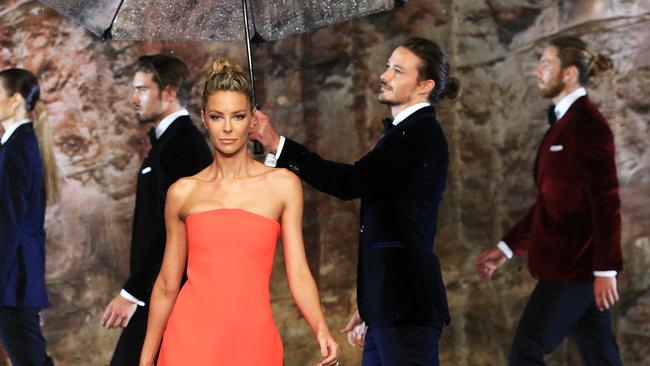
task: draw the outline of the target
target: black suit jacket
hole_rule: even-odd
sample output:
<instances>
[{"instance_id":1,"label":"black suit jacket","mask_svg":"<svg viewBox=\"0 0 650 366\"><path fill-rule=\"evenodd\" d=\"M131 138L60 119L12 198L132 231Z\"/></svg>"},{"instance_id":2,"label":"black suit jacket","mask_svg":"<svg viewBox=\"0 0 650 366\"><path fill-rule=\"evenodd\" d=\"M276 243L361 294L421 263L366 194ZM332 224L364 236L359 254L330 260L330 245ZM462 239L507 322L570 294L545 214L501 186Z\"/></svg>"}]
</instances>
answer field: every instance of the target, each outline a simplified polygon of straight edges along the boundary
<instances>
[{"instance_id":1,"label":"black suit jacket","mask_svg":"<svg viewBox=\"0 0 650 366\"><path fill-rule=\"evenodd\" d=\"M204 137L192 122L188 116L181 116L175 120L157 140L152 142L152 148L143 162L138 176L131 248L130 275L123 288L132 295L142 301L148 302L155 281L160 269L164 252L166 237L164 217L164 208L167 189L177 180L182 177L193 175L208 166L213 160L212 154L205 141Z\"/></svg>"},{"instance_id":2,"label":"black suit jacket","mask_svg":"<svg viewBox=\"0 0 650 366\"><path fill-rule=\"evenodd\" d=\"M351 165L325 160L294 141L287 139L278 160L278 166L288 168L317 189L345 200L361 198L359 253L357 286L359 312L367 323L393 323L405 321L448 323L449 314L439 261L434 252L434 239L439 205L445 188L448 165L448 149L445 135L437 122L434 107L425 107L415 112L383 136L373 150Z\"/></svg>"},{"instance_id":3,"label":"black suit jacket","mask_svg":"<svg viewBox=\"0 0 650 366\"><path fill-rule=\"evenodd\" d=\"M49 304L45 288L45 235L44 224L46 201L43 183L43 169L37 140L32 123L19 126L0 149L0 306L44 308Z\"/></svg>"}]
</instances>

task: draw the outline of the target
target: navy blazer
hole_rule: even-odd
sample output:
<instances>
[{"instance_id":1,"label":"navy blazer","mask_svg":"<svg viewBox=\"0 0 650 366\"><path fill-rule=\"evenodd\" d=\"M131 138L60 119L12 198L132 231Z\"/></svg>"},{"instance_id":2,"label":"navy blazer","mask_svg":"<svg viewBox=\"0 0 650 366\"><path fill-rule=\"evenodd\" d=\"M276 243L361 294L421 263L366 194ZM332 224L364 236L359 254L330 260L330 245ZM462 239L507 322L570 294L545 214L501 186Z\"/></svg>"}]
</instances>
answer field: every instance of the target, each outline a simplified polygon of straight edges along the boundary
<instances>
[{"instance_id":1,"label":"navy blazer","mask_svg":"<svg viewBox=\"0 0 650 366\"><path fill-rule=\"evenodd\" d=\"M425 107L415 112L385 134L371 151L352 165L325 160L294 141L287 139L278 160L277 167L286 167L317 189L345 200L361 198L360 227L357 288L359 310L362 318L369 323L389 324L404 321L431 322L440 324L449 322L448 306L439 261L434 251L434 241L439 206L446 183L448 164L448 146L443 131L437 122L434 107Z\"/></svg>"},{"instance_id":2,"label":"navy blazer","mask_svg":"<svg viewBox=\"0 0 650 366\"><path fill-rule=\"evenodd\" d=\"M42 163L37 140L32 123L19 126L0 149L0 306L45 308L49 304L45 288L45 236L44 223L46 204Z\"/></svg>"},{"instance_id":3,"label":"navy blazer","mask_svg":"<svg viewBox=\"0 0 650 366\"><path fill-rule=\"evenodd\" d=\"M188 116L181 116L176 119L159 138L153 141L151 150L143 162L137 179L136 198L132 235L130 266L130 275L122 288L141 301L148 302L154 284L161 267L165 247L166 237L164 214L165 201L167 190L178 178L194 175L209 165L213 160L212 154L203 136Z\"/></svg>"}]
</instances>

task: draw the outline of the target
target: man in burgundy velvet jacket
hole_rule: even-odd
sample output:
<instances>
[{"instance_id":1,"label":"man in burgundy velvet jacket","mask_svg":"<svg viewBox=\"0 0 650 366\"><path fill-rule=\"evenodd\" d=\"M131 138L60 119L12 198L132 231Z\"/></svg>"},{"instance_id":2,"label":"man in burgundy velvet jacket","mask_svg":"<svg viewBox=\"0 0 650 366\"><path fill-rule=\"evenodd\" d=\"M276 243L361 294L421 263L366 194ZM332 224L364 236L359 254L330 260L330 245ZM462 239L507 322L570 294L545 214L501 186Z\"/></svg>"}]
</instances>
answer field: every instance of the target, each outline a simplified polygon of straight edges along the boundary
<instances>
[{"instance_id":1,"label":"man in burgundy velvet jacket","mask_svg":"<svg viewBox=\"0 0 650 366\"><path fill-rule=\"evenodd\" d=\"M612 332L609 308L618 301L616 275L622 268L620 203L614 151L614 139L606 120L591 102L584 87L591 76L612 67L610 58L590 52L583 41L576 37L561 37L550 41L546 46L536 71L541 96L553 99L554 105L549 108L549 122L551 126L540 144L535 164L534 177L537 189L537 199L525 217L508 232L497 246L482 253L475 263L480 276L488 277L514 254L521 256L527 251L530 274L539 281L530 297L516 331L509 357L509 365L544 365L544 355L551 353L567 335L573 336L585 365L621 365L619 351Z\"/></svg>"}]
</instances>

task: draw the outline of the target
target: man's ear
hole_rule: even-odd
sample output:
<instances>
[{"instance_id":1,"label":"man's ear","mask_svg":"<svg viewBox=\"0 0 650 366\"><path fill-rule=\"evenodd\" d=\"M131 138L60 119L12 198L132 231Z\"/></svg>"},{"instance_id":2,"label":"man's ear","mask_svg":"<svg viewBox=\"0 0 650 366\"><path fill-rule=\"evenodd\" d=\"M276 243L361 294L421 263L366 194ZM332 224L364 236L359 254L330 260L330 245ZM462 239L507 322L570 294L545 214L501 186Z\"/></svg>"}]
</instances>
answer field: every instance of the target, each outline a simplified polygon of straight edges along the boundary
<instances>
[{"instance_id":1,"label":"man's ear","mask_svg":"<svg viewBox=\"0 0 650 366\"><path fill-rule=\"evenodd\" d=\"M562 78L565 83L569 82L573 82L577 83L578 81L579 72L576 66L572 65L567 67L562 70Z\"/></svg>"},{"instance_id":2,"label":"man's ear","mask_svg":"<svg viewBox=\"0 0 650 366\"><path fill-rule=\"evenodd\" d=\"M170 103L177 99L176 98L177 93L176 89L169 86L168 86L163 89L162 93L162 97L165 101Z\"/></svg>"},{"instance_id":3,"label":"man's ear","mask_svg":"<svg viewBox=\"0 0 650 366\"><path fill-rule=\"evenodd\" d=\"M433 89L434 89L436 84L434 80L430 79L422 81L419 82L419 93L429 95Z\"/></svg>"}]
</instances>

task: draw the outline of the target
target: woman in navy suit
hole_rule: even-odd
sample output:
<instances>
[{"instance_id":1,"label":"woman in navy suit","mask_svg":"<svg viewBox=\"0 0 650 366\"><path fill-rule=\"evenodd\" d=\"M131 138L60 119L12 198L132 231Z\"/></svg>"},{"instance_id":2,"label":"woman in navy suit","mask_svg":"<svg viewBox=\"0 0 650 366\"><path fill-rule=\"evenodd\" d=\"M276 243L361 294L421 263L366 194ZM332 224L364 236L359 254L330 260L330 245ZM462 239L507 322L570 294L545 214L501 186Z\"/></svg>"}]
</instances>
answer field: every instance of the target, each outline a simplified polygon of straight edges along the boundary
<instances>
[{"instance_id":1,"label":"woman in navy suit","mask_svg":"<svg viewBox=\"0 0 650 366\"><path fill-rule=\"evenodd\" d=\"M0 339L14 366L33 365L53 365L51 358L47 355L45 340L42 335L39 323L39 312L49 304L45 288L45 236L44 223L46 204L58 201L57 175L46 111L40 97L40 90L37 78L27 70L14 68L0 71L0 119L4 132L0 141Z\"/></svg>"}]
</instances>

